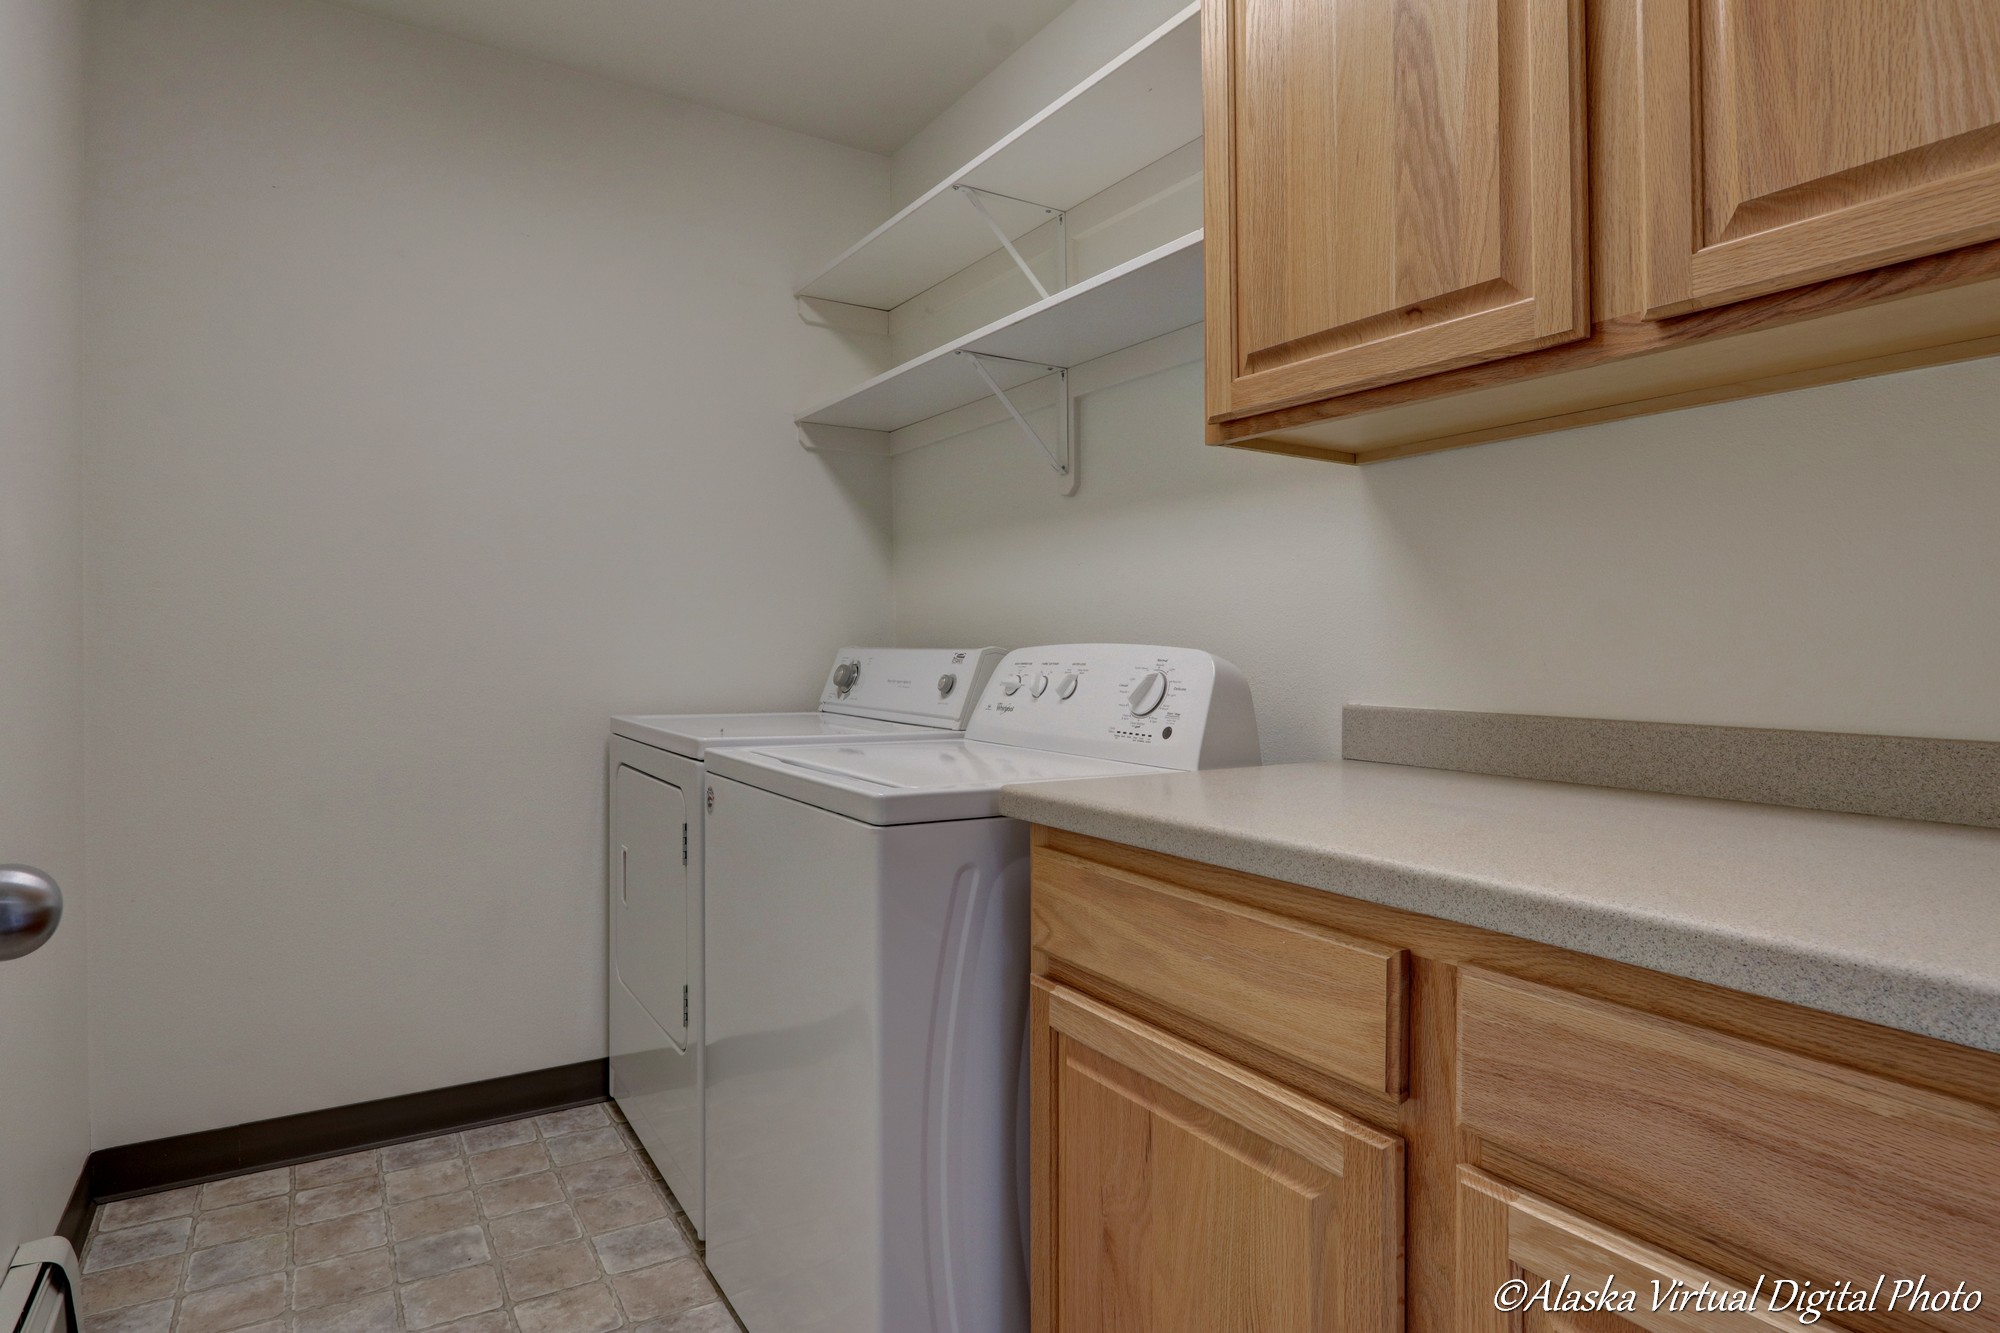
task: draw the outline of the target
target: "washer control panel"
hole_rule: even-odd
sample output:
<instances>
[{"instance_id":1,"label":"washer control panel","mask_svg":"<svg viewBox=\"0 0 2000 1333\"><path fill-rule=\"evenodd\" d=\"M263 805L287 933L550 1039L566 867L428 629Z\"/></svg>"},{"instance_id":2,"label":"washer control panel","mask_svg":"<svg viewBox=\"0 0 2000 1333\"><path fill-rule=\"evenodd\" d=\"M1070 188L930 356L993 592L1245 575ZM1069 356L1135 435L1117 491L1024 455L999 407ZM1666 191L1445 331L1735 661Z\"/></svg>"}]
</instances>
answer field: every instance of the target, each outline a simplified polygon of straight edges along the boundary
<instances>
[{"instance_id":1,"label":"washer control panel","mask_svg":"<svg viewBox=\"0 0 2000 1333\"><path fill-rule=\"evenodd\" d=\"M1202 650L1140 645L1066 644L1016 650L1002 659L968 724L967 738L1178 769L1238 766L1260 762L1249 685L1233 665Z\"/></svg>"},{"instance_id":2,"label":"washer control panel","mask_svg":"<svg viewBox=\"0 0 2000 1333\"><path fill-rule=\"evenodd\" d=\"M845 647L836 654L820 695L820 711L877 720L916 723L946 729L961 729L1005 652L1001 648L921 649Z\"/></svg>"}]
</instances>

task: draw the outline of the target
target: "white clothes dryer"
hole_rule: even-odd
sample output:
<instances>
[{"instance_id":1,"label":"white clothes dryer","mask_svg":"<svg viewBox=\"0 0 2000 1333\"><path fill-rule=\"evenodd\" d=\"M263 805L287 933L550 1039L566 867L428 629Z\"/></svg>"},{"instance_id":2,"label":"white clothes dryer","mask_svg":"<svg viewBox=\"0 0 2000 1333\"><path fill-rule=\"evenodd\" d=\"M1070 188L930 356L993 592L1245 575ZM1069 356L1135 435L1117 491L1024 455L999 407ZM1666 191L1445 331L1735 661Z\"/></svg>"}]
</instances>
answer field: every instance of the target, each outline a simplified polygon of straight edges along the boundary
<instances>
[{"instance_id":1,"label":"white clothes dryer","mask_svg":"<svg viewBox=\"0 0 2000 1333\"><path fill-rule=\"evenodd\" d=\"M1028 960L1028 827L997 811L1003 784L1256 764L1260 758L1250 691L1239 671L1205 652L1093 643L1017 650L1002 663L959 739L743 747L710 754L707 779L708 975L708 1264L751 1333L1021 1333L1027 1326L1025 1240L1025 1045Z\"/></svg>"},{"instance_id":2,"label":"white clothes dryer","mask_svg":"<svg viewBox=\"0 0 2000 1333\"><path fill-rule=\"evenodd\" d=\"M612 719L608 759L608 1042L611 1092L697 1231L705 1229L703 986L703 779L705 758L719 747L781 741L794 746L860 739L902 741L957 736L1003 651L997 648L955 650L844 648L835 656L816 712L627 716Z\"/></svg>"}]
</instances>

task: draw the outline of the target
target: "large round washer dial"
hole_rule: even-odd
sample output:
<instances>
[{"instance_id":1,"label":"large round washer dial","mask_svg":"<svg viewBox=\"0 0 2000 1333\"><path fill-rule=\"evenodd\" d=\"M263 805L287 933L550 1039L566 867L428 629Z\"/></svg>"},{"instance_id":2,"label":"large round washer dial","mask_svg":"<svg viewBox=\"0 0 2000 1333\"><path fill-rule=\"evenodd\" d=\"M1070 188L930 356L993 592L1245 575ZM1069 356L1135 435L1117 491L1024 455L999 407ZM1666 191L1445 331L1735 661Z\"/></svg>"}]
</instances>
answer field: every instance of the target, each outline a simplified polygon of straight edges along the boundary
<instances>
[{"instance_id":1,"label":"large round washer dial","mask_svg":"<svg viewBox=\"0 0 2000 1333\"><path fill-rule=\"evenodd\" d=\"M1128 699L1132 714L1136 717L1143 717L1156 710L1164 699L1168 682L1165 674L1158 671L1149 671L1142 677L1129 694Z\"/></svg>"}]
</instances>

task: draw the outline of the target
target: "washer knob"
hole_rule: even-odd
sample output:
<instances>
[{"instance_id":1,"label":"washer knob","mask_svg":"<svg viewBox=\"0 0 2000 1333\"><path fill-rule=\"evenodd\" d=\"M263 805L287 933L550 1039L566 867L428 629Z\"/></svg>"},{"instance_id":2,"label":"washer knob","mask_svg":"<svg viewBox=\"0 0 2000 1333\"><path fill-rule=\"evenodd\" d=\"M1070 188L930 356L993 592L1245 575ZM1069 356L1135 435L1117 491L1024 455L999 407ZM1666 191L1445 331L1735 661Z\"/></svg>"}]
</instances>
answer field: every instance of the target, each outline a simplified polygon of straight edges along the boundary
<instances>
[{"instance_id":1,"label":"washer knob","mask_svg":"<svg viewBox=\"0 0 2000 1333\"><path fill-rule=\"evenodd\" d=\"M1005 695L1011 696L1017 693L1022 687L1024 681L1021 675L1017 674L1002 680L1001 687Z\"/></svg>"},{"instance_id":2,"label":"washer knob","mask_svg":"<svg viewBox=\"0 0 2000 1333\"><path fill-rule=\"evenodd\" d=\"M1062 678L1058 685L1057 690L1060 699L1066 700L1073 696L1078 687L1079 679L1075 673L1069 673Z\"/></svg>"},{"instance_id":3,"label":"washer knob","mask_svg":"<svg viewBox=\"0 0 2000 1333\"><path fill-rule=\"evenodd\" d=\"M940 698L948 697L954 690L956 683L956 675L951 673L942 674L937 683L938 692Z\"/></svg>"},{"instance_id":4,"label":"washer knob","mask_svg":"<svg viewBox=\"0 0 2000 1333\"><path fill-rule=\"evenodd\" d=\"M833 681L837 689L843 693L850 691L858 680L861 669L858 661L841 663L837 666L833 676Z\"/></svg>"},{"instance_id":5,"label":"washer knob","mask_svg":"<svg viewBox=\"0 0 2000 1333\"><path fill-rule=\"evenodd\" d=\"M1151 671L1144 674L1130 693L1128 700L1133 716L1138 717L1146 716L1158 708L1166 692L1167 678L1163 672Z\"/></svg>"},{"instance_id":6,"label":"washer knob","mask_svg":"<svg viewBox=\"0 0 2000 1333\"><path fill-rule=\"evenodd\" d=\"M1033 697L1040 698L1047 690L1050 681L1046 674L1037 674L1030 691Z\"/></svg>"}]
</instances>

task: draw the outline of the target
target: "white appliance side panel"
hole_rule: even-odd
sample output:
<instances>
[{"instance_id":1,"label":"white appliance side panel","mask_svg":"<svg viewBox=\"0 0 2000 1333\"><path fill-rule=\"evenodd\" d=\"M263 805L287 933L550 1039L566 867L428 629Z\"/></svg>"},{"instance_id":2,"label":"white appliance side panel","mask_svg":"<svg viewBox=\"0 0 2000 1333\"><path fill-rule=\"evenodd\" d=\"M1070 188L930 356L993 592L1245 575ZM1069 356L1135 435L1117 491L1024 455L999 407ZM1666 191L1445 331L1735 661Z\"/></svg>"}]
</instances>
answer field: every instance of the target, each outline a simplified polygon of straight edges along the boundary
<instances>
[{"instance_id":1,"label":"white appliance side panel","mask_svg":"<svg viewBox=\"0 0 2000 1333\"><path fill-rule=\"evenodd\" d=\"M705 1229L705 1149L703 1081L702 844L698 802L704 772L698 763L628 740L613 738L608 772L608 1038L611 1092L700 1236ZM635 841L643 848L658 843L656 860L668 862L661 882L644 885L632 875L631 851ZM636 978L663 1011L659 1020L631 984ZM688 986L688 1025L680 1026L680 986ZM680 865L681 825L688 827L688 863ZM679 910L667 913L665 904L678 893ZM627 902L639 894L637 919ZM638 875L648 874L643 856ZM642 785L657 782L664 792Z\"/></svg>"},{"instance_id":2,"label":"white appliance side panel","mask_svg":"<svg viewBox=\"0 0 2000 1333\"><path fill-rule=\"evenodd\" d=\"M1027 828L1002 818L881 829L711 774L715 803L708 815L710 1138L708 1263L752 1333L1017 1333L1025 1324L1026 1281L1018 1199L1021 1044L1025 1024Z\"/></svg>"},{"instance_id":3,"label":"white appliance side panel","mask_svg":"<svg viewBox=\"0 0 2000 1333\"><path fill-rule=\"evenodd\" d=\"M713 805L706 811L708 911L708 1265L751 1333L842 1333L882 1329L880 1277L869 1240L882 1226L878 1086L880 999L875 984L880 948L871 901L881 870L879 831L710 774Z\"/></svg>"}]
</instances>

